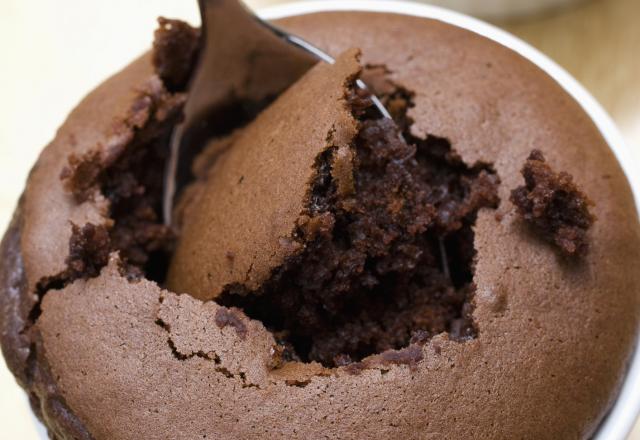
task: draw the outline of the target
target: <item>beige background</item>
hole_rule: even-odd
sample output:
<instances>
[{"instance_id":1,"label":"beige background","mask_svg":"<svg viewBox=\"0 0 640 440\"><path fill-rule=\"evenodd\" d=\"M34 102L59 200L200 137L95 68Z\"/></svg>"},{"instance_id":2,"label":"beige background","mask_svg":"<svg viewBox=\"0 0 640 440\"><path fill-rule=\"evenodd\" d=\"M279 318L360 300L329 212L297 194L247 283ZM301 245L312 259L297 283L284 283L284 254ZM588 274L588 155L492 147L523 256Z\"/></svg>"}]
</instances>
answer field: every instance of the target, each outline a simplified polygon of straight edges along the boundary
<instances>
[{"instance_id":1,"label":"beige background","mask_svg":"<svg viewBox=\"0 0 640 440\"><path fill-rule=\"evenodd\" d=\"M0 109L0 231L6 226L27 174L39 151L54 135L56 128L85 93L149 46L156 16L163 15L197 21L196 0L2 0L3 11L0 17L0 95L3 99ZM613 116L634 152L636 160L640 160L640 29L636 22L640 17L640 0L592 0L577 7L541 16L524 22L500 24L544 51L566 68L588 88ZM37 435L30 417L23 394L0 360L0 439L36 439ZM250 5L256 7L280 2L276 0L249 0ZM629 439L640 440L640 424Z\"/></svg>"}]
</instances>

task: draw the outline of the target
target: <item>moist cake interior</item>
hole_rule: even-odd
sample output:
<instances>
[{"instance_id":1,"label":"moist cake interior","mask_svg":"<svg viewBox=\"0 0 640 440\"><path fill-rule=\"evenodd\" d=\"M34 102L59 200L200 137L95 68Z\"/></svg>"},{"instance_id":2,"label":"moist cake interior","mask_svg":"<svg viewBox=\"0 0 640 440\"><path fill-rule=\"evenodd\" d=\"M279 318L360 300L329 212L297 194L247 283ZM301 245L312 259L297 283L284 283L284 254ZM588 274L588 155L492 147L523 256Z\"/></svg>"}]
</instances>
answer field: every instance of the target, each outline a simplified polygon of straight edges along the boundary
<instances>
[{"instance_id":1,"label":"moist cake interior","mask_svg":"<svg viewBox=\"0 0 640 440\"><path fill-rule=\"evenodd\" d=\"M446 332L454 339L463 341L477 334L472 320L474 251L472 230L479 208L496 208L498 178L490 164L466 165L443 138L418 139L410 134L411 121L406 112L412 105L411 92L396 86L377 92L394 116L394 120L381 118L364 92L350 84L346 101L359 126L358 136L350 147L354 160L353 192L345 196L338 189L331 172L336 149L329 149L316 158L316 175L304 212L293 238L306 244L303 251L287 259L258 289L250 291L241 285L231 285L216 299L220 304L241 309L247 316L261 321L274 335L283 360L316 361L328 367L348 365L376 353L424 343L438 333ZM76 198L88 197L87 175L97 183L101 193L111 201L112 227L107 231L91 225L74 228L67 273L43 282L42 291L63 286L77 278L96 277L111 251L118 250L123 262L122 271L131 281L143 276L162 284L178 232L163 226L161 217L162 181L171 130L179 118L173 117L141 130L131 144L109 166L99 169L99 161L74 160L63 177ZM386 75L384 70L369 69L376 75Z\"/></svg>"},{"instance_id":2,"label":"moist cake interior","mask_svg":"<svg viewBox=\"0 0 640 440\"><path fill-rule=\"evenodd\" d=\"M336 149L326 150L316 161L317 172L302 224L297 227L293 238L306 244L303 251L272 272L270 279L255 291L248 291L241 285L229 286L217 300L220 304L240 308L249 316L263 322L285 349L284 358L305 361L317 361L326 366L344 365L387 350L405 348L410 342L423 343L436 333L447 332L456 339L472 338L476 334L472 320L473 226L478 208L496 206L498 201L496 193L497 177L488 164L467 167L454 153L446 140L435 138L420 141L401 131L394 121L380 117L365 96L352 86L348 101L352 112L359 122L359 133L351 148L354 158L354 193L344 196L338 189L331 169ZM407 119L405 114L398 114L400 123Z\"/></svg>"}]
</instances>

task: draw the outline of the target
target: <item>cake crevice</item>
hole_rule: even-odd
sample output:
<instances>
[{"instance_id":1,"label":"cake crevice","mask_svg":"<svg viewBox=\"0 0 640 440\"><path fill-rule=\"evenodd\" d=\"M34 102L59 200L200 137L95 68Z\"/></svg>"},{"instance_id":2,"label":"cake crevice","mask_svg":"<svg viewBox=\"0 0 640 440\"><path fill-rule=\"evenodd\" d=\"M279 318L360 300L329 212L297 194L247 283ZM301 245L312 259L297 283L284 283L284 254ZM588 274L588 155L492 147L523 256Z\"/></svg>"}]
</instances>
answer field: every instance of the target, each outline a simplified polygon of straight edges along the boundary
<instances>
[{"instance_id":1,"label":"cake crevice","mask_svg":"<svg viewBox=\"0 0 640 440\"><path fill-rule=\"evenodd\" d=\"M395 101L397 122L380 118L365 92L352 85L346 88L345 99L353 116L358 122L358 133L350 148L354 186L354 194L344 193L334 178L338 147L327 148L315 159L315 176L307 202L292 238L303 245L257 289L251 290L238 283L228 286L216 300L219 304L236 307L271 330L290 358L306 362L317 361L328 367L344 366L375 354L389 352L384 359L393 363L411 344L423 344L435 335L443 332L460 341L475 337L476 331L473 321L473 225L477 211L482 208L496 208L499 202L497 195L498 177L490 164L479 163L468 167L444 138L417 139L409 134L411 121L405 112L413 106L410 91L398 86L379 94L384 102Z\"/></svg>"},{"instance_id":2,"label":"cake crevice","mask_svg":"<svg viewBox=\"0 0 640 440\"><path fill-rule=\"evenodd\" d=\"M260 385L252 382L248 379L246 374L242 371L234 372L224 364L220 355L214 351L210 350L209 351L199 350L191 351L187 353L181 351L172 337L172 330L170 324L166 322L162 317L158 316L155 321L155 324L164 330L167 335L167 345L171 352L173 357L180 361L188 361L195 358L201 359L209 362L213 362L215 372L224 376L228 379L233 379L238 380L243 388L254 388L261 389ZM159 299L159 304L162 304L162 295Z\"/></svg>"}]
</instances>

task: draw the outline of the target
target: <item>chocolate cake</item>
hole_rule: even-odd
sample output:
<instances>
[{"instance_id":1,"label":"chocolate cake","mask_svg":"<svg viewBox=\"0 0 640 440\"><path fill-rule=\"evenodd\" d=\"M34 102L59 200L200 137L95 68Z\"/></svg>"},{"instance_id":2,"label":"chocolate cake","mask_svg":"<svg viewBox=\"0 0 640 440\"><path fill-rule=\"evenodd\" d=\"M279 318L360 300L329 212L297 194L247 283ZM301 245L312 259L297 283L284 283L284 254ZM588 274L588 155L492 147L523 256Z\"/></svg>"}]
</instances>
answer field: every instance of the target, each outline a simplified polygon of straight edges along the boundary
<instances>
[{"instance_id":1,"label":"chocolate cake","mask_svg":"<svg viewBox=\"0 0 640 440\"><path fill-rule=\"evenodd\" d=\"M193 178L179 196L171 227L162 222L163 176L172 129L179 124L200 45L200 32L184 23L161 19L154 49L94 90L73 112L35 165L0 251L0 342L8 365L54 439L214 438L219 439L296 438L589 438L617 396L636 338L640 308L640 276L626 266L640 262L640 228L628 183L600 133L577 103L543 71L507 48L468 31L436 21L393 14L338 12L304 15L277 22L337 57L336 65L319 63L251 120L230 121L227 132L208 140L192 164ZM371 104L370 93L377 94L394 118L385 120ZM365 80L370 89L357 88L356 78Z\"/></svg>"},{"instance_id":2,"label":"chocolate cake","mask_svg":"<svg viewBox=\"0 0 640 440\"><path fill-rule=\"evenodd\" d=\"M287 358L319 362L329 367L408 345L412 339L423 341L430 336L448 331L457 339L473 336L468 293L472 290L473 222L480 207L497 208L499 179L488 164L466 167L443 139L416 140L391 120L381 117L354 83L361 73L353 53L345 53L334 66L320 65L301 80L229 143L183 204L181 236L166 283L171 291L187 292L203 300L215 298L219 304L237 307L275 332L282 347L290 347ZM310 100L314 102L314 112L304 111ZM217 141L210 147L219 150Z\"/></svg>"}]
</instances>

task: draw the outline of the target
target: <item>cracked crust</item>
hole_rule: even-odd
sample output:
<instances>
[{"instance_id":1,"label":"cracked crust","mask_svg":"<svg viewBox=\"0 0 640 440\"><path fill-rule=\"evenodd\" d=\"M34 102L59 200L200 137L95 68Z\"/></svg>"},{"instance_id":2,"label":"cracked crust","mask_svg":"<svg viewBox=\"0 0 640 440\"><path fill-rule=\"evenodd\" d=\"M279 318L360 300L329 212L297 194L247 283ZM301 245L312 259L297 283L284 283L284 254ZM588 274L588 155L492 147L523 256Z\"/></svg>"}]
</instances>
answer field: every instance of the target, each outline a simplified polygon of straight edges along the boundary
<instances>
[{"instance_id":1,"label":"cracked crust","mask_svg":"<svg viewBox=\"0 0 640 440\"><path fill-rule=\"evenodd\" d=\"M34 412L46 425L52 440L72 439L79 440L92 440L93 438L80 420L69 408L50 370L49 362L42 346L42 337L30 324L29 315L37 302L37 296L33 294L29 295L26 286L26 280L20 247L21 225L24 221L21 207L23 202L21 201L0 245L0 254L4 263L0 268L0 288L2 292L0 296L0 341L3 354L8 366L21 386L28 391L30 404Z\"/></svg>"},{"instance_id":2,"label":"cracked crust","mask_svg":"<svg viewBox=\"0 0 640 440\"><path fill-rule=\"evenodd\" d=\"M335 13L310 15L286 20L280 24L334 54L356 45L363 49L365 64L390 66L395 80L417 93L410 114L416 136L430 133L450 140L466 163L494 162L503 182L501 199L520 182L519 167L533 147L542 148L549 163L570 173L596 204L590 253L577 265L559 261L553 251L518 226L513 208L504 202L498 216L481 214L476 225L476 293L474 317L479 327L478 339L461 344L438 335L418 352L413 348L373 367L357 364L329 371L318 364L286 363L280 368L272 337L258 322L240 319L248 332L243 340L236 325L214 325L220 306L162 291L150 281L130 282L119 273L115 256L100 277L74 282L45 296L37 325L29 332L28 316L37 299L34 294L38 280L64 271L71 234L70 218L78 225L107 223L105 201L99 198L79 204L64 190L59 177L69 155L90 151L98 145L109 151L129 142L141 97L151 94L158 83L147 55L95 91L71 115L52 144L45 149L31 175L21 207L1 246L0 303L3 353L16 377L29 391L52 435L60 439L209 438L455 438L585 438L591 435L615 397L634 343L638 323L640 274L627 270L629 264L640 261L640 230L628 185L612 154L587 116L550 78L512 52L471 33L434 21L385 14Z\"/></svg>"}]
</instances>

